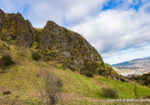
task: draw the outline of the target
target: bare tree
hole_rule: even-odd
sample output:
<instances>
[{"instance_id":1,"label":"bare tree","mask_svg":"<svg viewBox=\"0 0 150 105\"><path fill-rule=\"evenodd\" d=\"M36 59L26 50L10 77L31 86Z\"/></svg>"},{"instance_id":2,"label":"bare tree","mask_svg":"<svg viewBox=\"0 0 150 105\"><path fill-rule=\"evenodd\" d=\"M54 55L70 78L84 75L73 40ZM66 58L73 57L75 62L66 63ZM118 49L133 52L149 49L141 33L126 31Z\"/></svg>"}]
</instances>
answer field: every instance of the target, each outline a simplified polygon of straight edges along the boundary
<instances>
[{"instance_id":1,"label":"bare tree","mask_svg":"<svg viewBox=\"0 0 150 105\"><path fill-rule=\"evenodd\" d=\"M45 71L44 73L43 71L41 78L42 78L44 93L44 95L42 95L44 98L44 100L47 105L57 105L55 104L59 103L60 99L61 99L62 87L62 83L59 77L58 77L52 72Z\"/></svg>"}]
</instances>

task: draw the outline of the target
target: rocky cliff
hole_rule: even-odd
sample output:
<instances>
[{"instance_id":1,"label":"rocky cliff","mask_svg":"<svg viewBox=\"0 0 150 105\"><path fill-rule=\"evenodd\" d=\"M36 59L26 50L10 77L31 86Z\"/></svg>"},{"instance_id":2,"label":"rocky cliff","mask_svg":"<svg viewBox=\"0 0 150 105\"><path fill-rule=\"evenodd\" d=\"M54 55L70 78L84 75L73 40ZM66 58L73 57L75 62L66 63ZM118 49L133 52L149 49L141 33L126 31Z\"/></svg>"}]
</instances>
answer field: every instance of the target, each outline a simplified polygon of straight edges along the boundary
<instances>
[{"instance_id":1,"label":"rocky cliff","mask_svg":"<svg viewBox=\"0 0 150 105\"><path fill-rule=\"evenodd\" d=\"M26 21L20 13L15 14L13 13L4 13L1 9L0 12L0 39L3 41L7 42L8 44L12 44L20 48L27 48L31 50L31 52L33 52L41 56L41 60L50 61L56 61L62 64L64 68L69 68L73 70L76 70L83 74L88 75L90 75L94 73L98 73L104 75L108 75L110 76L114 72L110 66L104 63L101 57L94 47L92 47L80 34L71 31L58 25L54 22L49 20L43 29L39 29L32 27L31 23L27 20Z\"/></svg>"}]
</instances>

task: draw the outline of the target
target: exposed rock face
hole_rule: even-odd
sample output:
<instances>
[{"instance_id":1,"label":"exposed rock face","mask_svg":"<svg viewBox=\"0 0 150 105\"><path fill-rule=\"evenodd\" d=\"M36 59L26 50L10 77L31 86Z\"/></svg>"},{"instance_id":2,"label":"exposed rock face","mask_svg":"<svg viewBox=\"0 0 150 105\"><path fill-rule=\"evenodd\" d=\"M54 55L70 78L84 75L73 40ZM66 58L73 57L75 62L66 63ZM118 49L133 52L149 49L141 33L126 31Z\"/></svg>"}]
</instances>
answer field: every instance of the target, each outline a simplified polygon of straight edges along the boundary
<instances>
[{"instance_id":1,"label":"exposed rock face","mask_svg":"<svg viewBox=\"0 0 150 105\"><path fill-rule=\"evenodd\" d=\"M15 44L19 46L30 47L32 45L34 36L34 31L29 21L28 20L24 20L24 19L20 13L14 14L4 14L2 10L0 12L0 30L1 30L0 34L0 38L5 41L6 41L11 44Z\"/></svg>"},{"instance_id":2,"label":"exposed rock face","mask_svg":"<svg viewBox=\"0 0 150 105\"><path fill-rule=\"evenodd\" d=\"M73 70L78 70L84 74L95 73L95 72L101 74L109 75L111 74L113 70L112 69L109 65L105 65L103 62L101 57L95 49L80 35L65 28L61 27L52 21L48 21L44 28L39 30L35 28L33 28L29 21L24 19L20 13L14 14L7 14L0 10L0 39L8 43L9 44L13 44L19 47L30 48L33 50L31 51L37 52L41 55L43 60L48 61L58 61L58 62L63 64L63 66L69 68Z\"/></svg>"},{"instance_id":3,"label":"exposed rock face","mask_svg":"<svg viewBox=\"0 0 150 105\"><path fill-rule=\"evenodd\" d=\"M2 27L2 20L4 13L0 8L0 31Z\"/></svg>"},{"instance_id":4,"label":"exposed rock face","mask_svg":"<svg viewBox=\"0 0 150 105\"><path fill-rule=\"evenodd\" d=\"M42 32L41 36L40 37L40 48L44 50L48 49L54 54L48 54L54 56L54 59L58 59L56 60L63 63L65 63L66 66L72 69L79 69L84 66L84 63L88 61L89 62L98 61L102 61L102 59L100 55L97 52L82 36L77 33L71 31L59 26L55 23L51 21L48 21ZM50 59L52 59L51 57Z\"/></svg>"}]
</instances>

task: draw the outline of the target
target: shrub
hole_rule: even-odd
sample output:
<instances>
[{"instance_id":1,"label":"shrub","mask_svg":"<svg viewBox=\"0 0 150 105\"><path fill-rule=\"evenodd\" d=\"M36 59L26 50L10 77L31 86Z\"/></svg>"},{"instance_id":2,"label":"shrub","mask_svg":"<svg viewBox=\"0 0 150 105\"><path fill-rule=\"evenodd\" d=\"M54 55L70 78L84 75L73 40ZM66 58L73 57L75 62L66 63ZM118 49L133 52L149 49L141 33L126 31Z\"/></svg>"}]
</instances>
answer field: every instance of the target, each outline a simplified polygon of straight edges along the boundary
<instances>
[{"instance_id":1,"label":"shrub","mask_svg":"<svg viewBox=\"0 0 150 105\"><path fill-rule=\"evenodd\" d=\"M116 90L112 88L102 88L102 93L104 97L109 98L117 98L118 97L118 93L117 90Z\"/></svg>"},{"instance_id":2,"label":"shrub","mask_svg":"<svg viewBox=\"0 0 150 105\"><path fill-rule=\"evenodd\" d=\"M0 59L0 68L4 69L8 67L9 66L13 65L14 63L12 60L11 56L9 55L5 55L1 57L3 58Z\"/></svg>"},{"instance_id":3,"label":"shrub","mask_svg":"<svg viewBox=\"0 0 150 105\"><path fill-rule=\"evenodd\" d=\"M44 72L42 77L44 90L46 94L46 104L49 105L56 105L58 102L59 104L59 102L61 98L62 87L62 83L60 79L61 78L58 78L55 74L51 72L52 73L46 72Z\"/></svg>"},{"instance_id":4,"label":"shrub","mask_svg":"<svg viewBox=\"0 0 150 105\"><path fill-rule=\"evenodd\" d=\"M103 64L103 66L101 66L99 73L100 75L108 77L106 76L108 76L112 75L112 71L113 71L112 67L108 64Z\"/></svg>"},{"instance_id":5,"label":"shrub","mask_svg":"<svg viewBox=\"0 0 150 105\"><path fill-rule=\"evenodd\" d=\"M95 69L98 67L95 66L95 62L91 62L85 61L84 63L84 67L81 68L80 73L88 77L93 77Z\"/></svg>"},{"instance_id":6,"label":"shrub","mask_svg":"<svg viewBox=\"0 0 150 105\"><path fill-rule=\"evenodd\" d=\"M33 52L32 54L32 58L35 60L40 60L41 59L41 55L38 53L37 52Z\"/></svg>"},{"instance_id":7,"label":"shrub","mask_svg":"<svg viewBox=\"0 0 150 105\"><path fill-rule=\"evenodd\" d=\"M88 70L85 69L81 71L81 74L86 76L89 77L93 77L93 73L89 70Z\"/></svg>"}]
</instances>

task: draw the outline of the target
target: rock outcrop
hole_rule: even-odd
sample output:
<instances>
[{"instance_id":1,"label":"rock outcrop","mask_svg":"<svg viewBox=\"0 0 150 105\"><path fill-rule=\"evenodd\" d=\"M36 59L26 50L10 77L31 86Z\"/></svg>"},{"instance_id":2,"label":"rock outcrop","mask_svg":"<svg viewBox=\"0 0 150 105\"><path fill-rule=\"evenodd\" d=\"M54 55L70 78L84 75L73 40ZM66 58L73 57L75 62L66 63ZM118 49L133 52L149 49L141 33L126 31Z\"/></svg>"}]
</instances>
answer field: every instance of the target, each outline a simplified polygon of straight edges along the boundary
<instances>
[{"instance_id":1,"label":"rock outcrop","mask_svg":"<svg viewBox=\"0 0 150 105\"><path fill-rule=\"evenodd\" d=\"M31 47L32 44L34 40L33 41L34 37L34 30L29 21L28 20L24 20L24 19L20 13L14 14L13 12L12 14L4 13L1 9L0 12L0 37L2 40L8 42L6 43L15 44L18 46Z\"/></svg>"},{"instance_id":2,"label":"rock outcrop","mask_svg":"<svg viewBox=\"0 0 150 105\"><path fill-rule=\"evenodd\" d=\"M73 70L77 70L82 73L86 75L90 75L92 73L97 73L107 75L111 75L113 71L111 67L108 65L104 64L104 63L101 57L94 47L92 47L80 34L71 31L58 25L54 22L49 20L43 29L39 29L32 27L31 23L27 20L24 19L20 13L14 14L13 12L12 14L4 13L1 9L0 11L0 38L1 40L6 42L9 44L13 44L19 47L29 48L33 51L41 55L43 60L48 61L56 61L64 65L62 66L65 67L69 68Z\"/></svg>"},{"instance_id":3,"label":"rock outcrop","mask_svg":"<svg viewBox=\"0 0 150 105\"><path fill-rule=\"evenodd\" d=\"M48 49L49 50L44 53L53 53L51 54L46 54L49 55L53 55L55 60L56 58L57 60L58 61L66 64L66 66L72 69L78 69L83 67L85 62L102 61L102 59L100 55L98 53L83 37L77 33L71 31L59 26L55 23L51 21L48 21L46 25L43 29L40 37L40 41L39 48L43 50L44 51ZM52 59L51 57L50 59Z\"/></svg>"}]
</instances>

